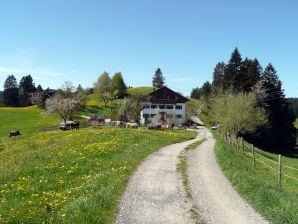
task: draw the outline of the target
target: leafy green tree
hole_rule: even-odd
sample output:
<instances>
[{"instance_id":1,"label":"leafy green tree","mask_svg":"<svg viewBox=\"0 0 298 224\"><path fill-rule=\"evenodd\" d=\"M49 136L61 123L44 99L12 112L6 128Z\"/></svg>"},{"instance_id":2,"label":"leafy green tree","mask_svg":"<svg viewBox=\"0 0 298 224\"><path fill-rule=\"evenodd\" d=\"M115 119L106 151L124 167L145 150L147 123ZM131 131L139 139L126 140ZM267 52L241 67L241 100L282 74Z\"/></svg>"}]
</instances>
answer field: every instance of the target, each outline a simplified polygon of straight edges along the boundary
<instances>
[{"instance_id":1,"label":"leafy green tree","mask_svg":"<svg viewBox=\"0 0 298 224\"><path fill-rule=\"evenodd\" d=\"M165 83L165 79L160 68L158 68L155 72L154 77L153 75L152 86L155 88L159 88L163 87Z\"/></svg>"},{"instance_id":2,"label":"leafy green tree","mask_svg":"<svg viewBox=\"0 0 298 224\"><path fill-rule=\"evenodd\" d=\"M16 78L15 79L14 75L9 75L6 79L4 84L3 99L4 104L8 106L17 106L19 105L18 92L18 86Z\"/></svg>"},{"instance_id":3,"label":"leafy green tree","mask_svg":"<svg viewBox=\"0 0 298 224\"><path fill-rule=\"evenodd\" d=\"M20 80L18 92L19 98L19 102L20 106L26 106L31 105L31 98L30 94L34 93L36 90L36 88L32 78L31 75L27 75L29 76L23 76L21 80Z\"/></svg>"},{"instance_id":4,"label":"leafy green tree","mask_svg":"<svg viewBox=\"0 0 298 224\"><path fill-rule=\"evenodd\" d=\"M106 108L108 103L113 97L111 90L111 86L112 82L110 77L109 74L110 73L104 72L99 77L97 81L94 85L94 92L98 95L99 99L103 100Z\"/></svg>"},{"instance_id":5,"label":"leafy green tree","mask_svg":"<svg viewBox=\"0 0 298 224\"><path fill-rule=\"evenodd\" d=\"M126 121L130 121L139 122L140 118L140 112L143 108L142 102L148 101L147 100L148 95L147 97L141 94L140 95L136 95L125 98L124 99L122 102L118 111L118 116L120 120Z\"/></svg>"},{"instance_id":6,"label":"leafy green tree","mask_svg":"<svg viewBox=\"0 0 298 224\"><path fill-rule=\"evenodd\" d=\"M263 107L268 115L268 119L269 125L259 130L259 134L260 138L259 143L263 146L267 148L271 151L282 152L295 146L296 140L296 130L293 124L295 117L289 108L289 105L284 95L282 88L282 84L278 77L275 69L272 64L269 63L265 69L262 75L260 81L255 85L254 92L256 93L259 105Z\"/></svg>"},{"instance_id":7,"label":"leafy green tree","mask_svg":"<svg viewBox=\"0 0 298 224\"><path fill-rule=\"evenodd\" d=\"M266 117L265 112L262 108L257 106L256 96L251 93L242 93L234 94L230 93L226 93L211 99L211 113L213 114L215 121L222 124L222 129L230 133L237 135L246 131L251 131L256 130L258 126L265 124L267 120Z\"/></svg>"},{"instance_id":8,"label":"leafy green tree","mask_svg":"<svg viewBox=\"0 0 298 224\"><path fill-rule=\"evenodd\" d=\"M124 98L127 94L127 88L124 82L121 72L118 72L117 74L116 72L112 78L111 83L111 92L112 92L114 97L117 98Z\"/></svg>"}]
</instances>

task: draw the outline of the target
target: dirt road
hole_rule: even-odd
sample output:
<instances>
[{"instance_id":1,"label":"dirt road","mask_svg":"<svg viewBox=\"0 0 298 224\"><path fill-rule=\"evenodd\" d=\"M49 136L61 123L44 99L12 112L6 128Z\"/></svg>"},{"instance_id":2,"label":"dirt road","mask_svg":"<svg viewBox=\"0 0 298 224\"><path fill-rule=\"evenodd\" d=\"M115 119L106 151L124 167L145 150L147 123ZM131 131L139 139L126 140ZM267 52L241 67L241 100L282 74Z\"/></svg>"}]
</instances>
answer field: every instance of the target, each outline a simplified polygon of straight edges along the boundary
<instances>
[{"instance_id":1,"label":"dirt road","mask_svg":"<svg viewBox=\"0 0 298 224\"><path fill-rule=\"evenodd\" d=\"M130 180L119 206L119 212L116 219L116 223L135 224L145 223L160 224L191 224L197 222L191 216L190 209L194 206L198 207L202 217L206 223L235 223L239 224L254 223L267 223L244 202L232 188L222 174L216 163L213 149L214 145L214 141L209 131L205 128L201 128L196 139L168 146L163 148L149 156L139 167ZM191 188L192 199L187 198L180 174L177 170L178 156L184 149L188 145L203 138L208 138L205 142L195 150L188 151L189 155L188 162L189 176Z\"/></svg>"}]
</instances>

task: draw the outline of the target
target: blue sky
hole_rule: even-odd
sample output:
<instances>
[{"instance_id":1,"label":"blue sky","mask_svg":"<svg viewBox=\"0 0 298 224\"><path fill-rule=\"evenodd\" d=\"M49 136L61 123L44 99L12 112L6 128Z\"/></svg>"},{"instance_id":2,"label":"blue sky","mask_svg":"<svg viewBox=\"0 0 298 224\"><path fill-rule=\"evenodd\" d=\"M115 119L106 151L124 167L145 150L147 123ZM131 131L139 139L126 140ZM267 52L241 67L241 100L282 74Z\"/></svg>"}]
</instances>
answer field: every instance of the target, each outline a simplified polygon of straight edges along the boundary
<instances>
[{"instance_id":1,"label":"blue sky","mask_svg":"<svg viewBox=\"0 0 298 224\"><path fill-rule=\"evenodd\" d=\"M167 86L186 95L190 95L192 88L199 87L206 81L211 81L214 68L217 63L222 61L228 62L233 51L237 46L244 60L245 57L258 59L264 69L269 62L273 64L283 85L287 97L298 97L297 65L298 53L298 1L294 0L275 1L265 0L182 0L66 0L0 0L0 90L3 89L4 82L8 75L13 74L19 83L21 77L31 74L36 85L40 84L44 88L57 88L62 86L65 81L72 81L75 87L80 83L84 88L92 87L97 78L105 71L109 72L111 76L117 72L122 72L125 81L128 86L150 86L155 71L158 67L162 70Z\"/></svg>"}]
</instances>

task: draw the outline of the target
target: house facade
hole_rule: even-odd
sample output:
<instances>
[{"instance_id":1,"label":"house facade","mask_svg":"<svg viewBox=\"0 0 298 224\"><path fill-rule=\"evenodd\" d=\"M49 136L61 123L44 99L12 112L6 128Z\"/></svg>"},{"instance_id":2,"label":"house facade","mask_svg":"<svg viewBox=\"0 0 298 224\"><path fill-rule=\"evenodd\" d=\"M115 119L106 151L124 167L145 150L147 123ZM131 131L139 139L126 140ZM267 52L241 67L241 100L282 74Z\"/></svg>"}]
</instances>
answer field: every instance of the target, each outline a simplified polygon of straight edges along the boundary
<instances>
[{"instance_id":1,"label":"house facade","mask_svg":"<svg viewBox=\"0 0 298 224\"><path fill-rule=\"evenodd\" d=\"M141 125L145 125L149 123L156 123L167 122L167 124L171 125L173 124L177 126L178 125L185 121L186 112L185 111L185 103L190 100L170 89L167 87L163 87L149 94L147 102L143 102L143 108L140 113L140 121Z\"/></svg>"}]
</instances>

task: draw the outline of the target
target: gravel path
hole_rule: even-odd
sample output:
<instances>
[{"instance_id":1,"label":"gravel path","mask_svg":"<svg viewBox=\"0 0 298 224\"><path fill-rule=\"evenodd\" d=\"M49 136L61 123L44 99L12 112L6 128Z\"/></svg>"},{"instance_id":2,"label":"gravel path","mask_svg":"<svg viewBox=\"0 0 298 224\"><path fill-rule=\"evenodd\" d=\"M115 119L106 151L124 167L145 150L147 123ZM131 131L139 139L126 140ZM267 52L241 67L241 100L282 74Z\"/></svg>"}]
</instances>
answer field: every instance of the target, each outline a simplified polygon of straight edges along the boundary
<instances>
[{"instance_id":1,"label":"gravel path","mask_svg":"<svg viewBox=\"0 0 298 224\"><path fill-rule=\"evenodd\" d=\"M130 180L119 205L119 212L116 218L116 223L120 224L173 224L191 224L196 222L191 217L190 210L194 205L199 208L200 214L208 224L219 223L235 223L239 224L243 223L267 223L250 208L235 192L224 177L216 163L213 149L214 145L214 141L209 131L205 128L201 128L196 139L168 146L163 148L149 156L138 168ZM205 142L195 150L188 151L188 173L190 181L192 200L186 197L185 189L182 183L181 175L177 170L178 156L184 149L188 145L203 138L208 138Z\"/></svg>"},{"instance_id":2,"label":"gravel path","mask_svg":"<svg viewBox=\"0 0 298 224\"><path fill-rule=\"evenodd\" d=\"M269 223L256 213L254 209L246 203L232 187L227 179L226 179L216 161L214 150L215 141L212 137L211 133L205 128L201 126L200 131L208 139L195 150L188 151L188 178L189 178L193 202L195 206L199 208L199 213L207 224L217 224L219 223L224 224L262 224Z\"/></svg>"}]
</instances>

